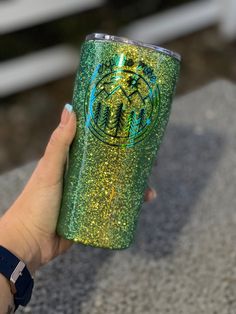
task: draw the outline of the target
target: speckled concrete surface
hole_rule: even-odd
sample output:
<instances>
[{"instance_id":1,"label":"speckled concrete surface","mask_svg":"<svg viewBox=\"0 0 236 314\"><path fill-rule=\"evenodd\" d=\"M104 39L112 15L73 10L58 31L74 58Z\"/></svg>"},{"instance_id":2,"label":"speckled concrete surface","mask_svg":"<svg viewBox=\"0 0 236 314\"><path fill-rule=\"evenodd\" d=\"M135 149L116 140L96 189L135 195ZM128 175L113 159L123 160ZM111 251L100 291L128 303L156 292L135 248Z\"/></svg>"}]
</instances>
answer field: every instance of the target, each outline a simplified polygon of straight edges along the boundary
<instances>
[{"instance_id":1,"label":"speckled concrete surface","mask_svg":"<svg viewBox=\"0 0 236 314\"><path fill-rule=\"evenodd\" d=\"M159 154L158 165L154 167L150 181L158 190L158 198L152 203L144 204L139 224L135 245L128 250L115 252L76 245L68 253L52 262L38 272L33 297L29 306L18 313L47 314L156 314L236 314L236 199L235 195L236 169L236 86L227 81L217 81L197 91L176 100L174 104L171 119L165 139ZM34 162L0 177L0 200L1 211L7 208L19 192L32 171Z\"/></svg>"}]
</instances>

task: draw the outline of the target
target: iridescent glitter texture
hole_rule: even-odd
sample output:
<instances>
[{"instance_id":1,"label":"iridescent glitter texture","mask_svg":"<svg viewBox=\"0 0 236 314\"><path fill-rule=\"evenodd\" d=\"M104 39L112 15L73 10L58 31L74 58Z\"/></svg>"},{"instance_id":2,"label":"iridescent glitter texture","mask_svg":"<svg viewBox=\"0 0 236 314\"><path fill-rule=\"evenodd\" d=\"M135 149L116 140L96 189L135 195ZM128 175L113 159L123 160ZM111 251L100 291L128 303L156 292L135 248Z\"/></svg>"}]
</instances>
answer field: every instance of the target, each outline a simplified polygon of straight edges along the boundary
<instances>
[{"instance_id":1,"label":"iridescent glitter texture","mask_svg":"<svg viewBox=\"0 0 236 314\"><path fill-rule=\"evenodd\" d=\"M161 48L134 42L118 37L101 34L90 34L82 46L80 66L76 78L73 99L73 106L77 116L77 132L70 150L68 170L65 175L63 197L57 229L58 234L65 238L91 246L115 249L120 249L129 247L133 240L139 214L144 198L144 194L149 176L168 121L173 96L179 71L180 57L176 54Z\"/></svg>"}]
</instances>

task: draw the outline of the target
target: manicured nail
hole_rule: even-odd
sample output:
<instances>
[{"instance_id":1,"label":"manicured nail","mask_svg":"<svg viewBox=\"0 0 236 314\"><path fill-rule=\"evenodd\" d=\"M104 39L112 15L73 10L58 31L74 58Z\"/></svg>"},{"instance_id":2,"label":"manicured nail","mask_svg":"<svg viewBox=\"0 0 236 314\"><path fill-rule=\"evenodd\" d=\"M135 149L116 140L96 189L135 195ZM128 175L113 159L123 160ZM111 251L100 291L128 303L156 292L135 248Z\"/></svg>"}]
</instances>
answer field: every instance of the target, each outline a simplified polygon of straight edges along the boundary
<instances>
[{"instance_id":1,"label":"manicured nail","mask_svg":"<svg viewBox=\"0 0 236 314\"><path fill-rule=\"evenodd\" d=\"M73 110L73 109L72 105L71 105L67 103L64 107L61 118L61 120L60 124L63 125L67 124L70 118L71 113Z\"/></svg>"},{"instance_id":2,"label":"manicured nail","mask_svg":"<svg viewBox=\"0 0 236 314\"><path fill-rule=\"evenodd\" d=\"M73 108L74 107L70 104L68 102L65 106L65 108L68 112L72 112Z\"/></svg>"}]
</instances>

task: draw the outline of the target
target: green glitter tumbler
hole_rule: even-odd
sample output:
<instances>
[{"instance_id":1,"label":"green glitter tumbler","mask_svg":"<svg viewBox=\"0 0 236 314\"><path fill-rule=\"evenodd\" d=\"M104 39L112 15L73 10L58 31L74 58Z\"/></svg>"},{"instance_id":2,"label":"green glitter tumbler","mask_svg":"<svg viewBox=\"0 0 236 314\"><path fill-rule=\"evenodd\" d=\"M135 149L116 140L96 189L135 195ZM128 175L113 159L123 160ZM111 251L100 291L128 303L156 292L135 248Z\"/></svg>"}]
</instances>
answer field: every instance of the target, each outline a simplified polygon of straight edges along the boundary
<instances>
[{"instance_id":1,"label":"green glitter tumbler","mask_svg":"<svg viewBox=\"0 0 236 314\"><path fill-rule=\"evenodd\" d=\"M180 55L163 48L114 36L102 34L89 34L82 47L80 64L75 82L73 98L73 107L77 117L77 131L69 153L69 161L64 180L64 189L60 213L57 228L57 233L66 239L92 246L114 249L120 249L129 247L133 240L138 218L149 176L168 121L172 101L180 66Z\"/></svg>"}]
</instances>

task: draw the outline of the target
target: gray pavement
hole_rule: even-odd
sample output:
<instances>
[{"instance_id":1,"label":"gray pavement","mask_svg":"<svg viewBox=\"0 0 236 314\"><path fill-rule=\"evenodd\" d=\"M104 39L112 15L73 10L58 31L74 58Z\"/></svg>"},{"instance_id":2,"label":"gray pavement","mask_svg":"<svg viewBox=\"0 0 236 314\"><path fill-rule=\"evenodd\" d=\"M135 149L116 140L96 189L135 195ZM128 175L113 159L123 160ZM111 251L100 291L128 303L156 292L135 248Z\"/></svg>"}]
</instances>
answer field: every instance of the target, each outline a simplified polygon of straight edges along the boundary
<instances>
[{"instance_id":1,"label":"gray pavement","mask_svg":"<svg viewBox=\"0 0 236 314\"><path fill-rule=\"evenodd\" d=\"M226 81L217 81L201 89L179 98L174 102L171 118L165 138L159 154L158 165L154 167L150 181L158 190L158 197L154 202L143 205L135 243L132 248L122 251L112 251L92 248L76 245L67 253L43 268L37 273L34 292L30 305L18 313L50 314L165 314L236 314L236 144L236 85ZM22 188L36 164L32 163L0 176L0 211L4 211L15 198Z\"/></svg>"}]
</instances>

